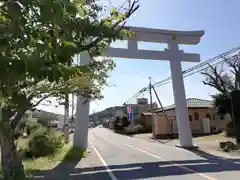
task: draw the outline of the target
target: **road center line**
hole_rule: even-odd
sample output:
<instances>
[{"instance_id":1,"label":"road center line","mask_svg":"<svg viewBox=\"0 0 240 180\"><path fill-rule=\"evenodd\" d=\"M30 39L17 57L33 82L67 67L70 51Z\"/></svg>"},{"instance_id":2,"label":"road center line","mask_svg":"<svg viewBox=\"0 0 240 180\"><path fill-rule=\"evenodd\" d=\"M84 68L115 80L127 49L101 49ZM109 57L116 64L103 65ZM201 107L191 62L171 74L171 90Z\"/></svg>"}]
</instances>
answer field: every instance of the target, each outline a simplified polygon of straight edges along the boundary
<instances>
[{"instance_id":1,"label":"road center line","mask_svg":"<svg viewBox=\"0 0 240 180\"><path fill-rule=\"evenodd\" d=\"M138 151L146 154L160 160L167 161L168 161L168 163L178 167L182 169L196 174L206 179L211 180L218 180L214 178L213 178L202 173L200 173L191 169L188 168L179 164L177 164L173 162L168 160L156 155L141 149L135 147L128 144L124 144L127 146Z\"/></svg>"},{"instance_id":2,"label":"road center line","mask_svg":"<svg viewBox=\"0 0 240 180\"><path fill-rule=\"evenodd\" d=\"M99 152L94 145L90 140L88 140L92 147L96 153L98 157L104 166L105 166L106 170L111 178L113 180L117 180L116 176L115 176L111 170L109 169L108 165L103 158Z\"/></svg>"}]
</instances>

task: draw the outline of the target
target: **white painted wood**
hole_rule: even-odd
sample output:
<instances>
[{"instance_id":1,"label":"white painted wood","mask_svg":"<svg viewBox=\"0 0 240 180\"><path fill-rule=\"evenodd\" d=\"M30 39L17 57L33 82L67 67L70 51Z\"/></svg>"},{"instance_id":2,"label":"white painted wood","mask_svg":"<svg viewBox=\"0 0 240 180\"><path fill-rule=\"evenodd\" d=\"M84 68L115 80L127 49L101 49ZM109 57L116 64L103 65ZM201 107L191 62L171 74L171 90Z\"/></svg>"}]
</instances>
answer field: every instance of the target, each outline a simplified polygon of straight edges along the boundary
<instances>
[{"instance_id":1,"label":"white painted wood","mask_svg":"<svg viewBox=\"0 0 240 180\"><path fill-rule=\"evenodd\" d=\"M177 125L180 143L181 146L186 147L191 147L193 146L191 130L188 114L189 116L186 100L185 90L184 85L182 72L181 63L181 57L178 56L178 50L179 52L178 46L179 45L174 42L172 42L172 43L168 45L169 51L170 54L171 52L170 64L172 80L174 98L175 104L177 121Z\"/></svg>"},{"instance_id":2,"label":"white painted wood","mask_svg":"<svg viewBox=\"0 0 240 180\"><path fill-rule=\"evenodd\" d=\"M110 48L108 51L108 56L118 58L134 59L139 60L139 59L150 60L170 60L171 52L167 49L163 51L142 50L140 50L116 48ZM181 61L195 62L199 62L200 60L200 55L195 53L184 53L183 51L179 51L178 54L180 60L181 58Z\"/></svg>"}]
</instances>

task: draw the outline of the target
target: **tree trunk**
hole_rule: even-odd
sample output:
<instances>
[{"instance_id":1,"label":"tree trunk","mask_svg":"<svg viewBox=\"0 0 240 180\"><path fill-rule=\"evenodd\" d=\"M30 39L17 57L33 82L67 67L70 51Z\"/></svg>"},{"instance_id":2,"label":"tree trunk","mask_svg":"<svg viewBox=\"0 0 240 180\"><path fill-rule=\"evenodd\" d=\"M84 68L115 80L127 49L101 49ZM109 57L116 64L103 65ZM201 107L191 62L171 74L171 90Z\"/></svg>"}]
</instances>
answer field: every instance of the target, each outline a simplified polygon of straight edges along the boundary
<instances>
[{"instance_id":1,"label":"tree trunk","mask_svg":"<svg viewBox=\"0 0 240 180\"><path fill-rule=\"evenodd\" d=\"M232 107L234 123L236 134L236 142L238 147L240 147L240 110L239 112L240 106L240 91L236 90L235 90L231 92L231 97Z\"/></svg>"},{"instance_id":2,"label":"tree trunk","mask_svg":"<svg viewBox=\"0 0 240 180\"><path fill-rule=\"evenodd\" d=\"M69 95L67 92L65 95L65 103L64 107L65 111L64 114L64 140L66 144L69 143Z\"/></svg>"},{"instance_id":3,"label":"tree trunk","mask_svg":"<svg viewBox=\"0 0 240 180\"><path fill-rule=\"evenodd\" d=\"M17 151L16 147L14 143L14 136L12 132L3 132L1 128L0 138L1 146L1 154L2 164L4 176L4 180L25 180L25 175L24 168L22 163L22 159L20 155Z\"/></svg>"}]
</instances>

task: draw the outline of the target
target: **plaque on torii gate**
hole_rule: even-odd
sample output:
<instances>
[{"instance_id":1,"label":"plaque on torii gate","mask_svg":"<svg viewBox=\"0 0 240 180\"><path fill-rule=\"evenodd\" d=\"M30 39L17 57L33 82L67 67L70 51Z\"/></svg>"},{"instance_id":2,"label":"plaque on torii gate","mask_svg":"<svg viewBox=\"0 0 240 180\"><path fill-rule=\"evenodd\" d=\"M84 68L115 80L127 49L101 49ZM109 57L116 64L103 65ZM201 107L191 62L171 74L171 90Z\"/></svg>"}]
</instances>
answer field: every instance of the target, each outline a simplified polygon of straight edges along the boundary
<instances>
[{"instance_id":1,"label":"plaque on torii gate","mask_svg":"<svg viewBox=\"0 0 240 180\"><path fill-rule=\"evenodd\" d=\"M181 61L196 62L200 62L200 55L195 53L186 53L182 50L179 50L179 44L195 45L199 43L201 38L204 34L204 31L179 31L165 30L155 29L136 27L128 27L130 31L134 32L136 34L130 39L126 39L128 42L128 49L120 48L116 48L110 47L107 54L111 57L133 59L156 60L166 60L170 61L173 90L176 112L178 132L180 142L180 146L185 147L194 147L193 145L187 105L181 65ZM74 145L79 146L85 149L87 148L88 126L89 107L89 103L82 104L81 100L78 98L75 126L74 139ZM163 43L168 44L168 48L164 49L164 51L148 50L142 50L138 49L138 42L142 42ZM91 59L87 52L82 52L80 55L80 63L85 64L89 63Z\"/></svg>"}]
</instances>

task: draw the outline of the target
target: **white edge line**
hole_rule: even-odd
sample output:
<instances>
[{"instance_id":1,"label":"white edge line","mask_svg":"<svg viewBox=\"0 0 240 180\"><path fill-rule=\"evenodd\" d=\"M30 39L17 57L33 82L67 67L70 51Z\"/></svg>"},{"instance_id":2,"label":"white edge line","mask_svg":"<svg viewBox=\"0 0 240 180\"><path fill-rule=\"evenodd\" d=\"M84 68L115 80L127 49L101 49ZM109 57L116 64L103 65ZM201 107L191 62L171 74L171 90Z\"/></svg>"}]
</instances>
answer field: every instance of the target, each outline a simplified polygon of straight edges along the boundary
<instances>
[{"instance_id":1,"label":"white edge line","mask_svg":"<svg viewBox=\"0 0 240 180\"><path fill-rule=\"evenodd\" d=\"M111 170L109 168L107 164L96 148L90 140L88 140L92 147L96 153L98 157L104 166L105 166L106 170L111 178L113 180L117 180L116 176L115 176Z\"/></svg>"},{"instance_id":2,"label":"white edge line","mask_svg":"<svg viewBox=\"0 0 240 180\"><path fill-rule=\"evenodd\" d=\"M229 161L230 162L236 164L240 164L240 162L235 162L235 159L230 158L232 157L227 157L217 156L214 158L221 160ZM174 149L180 150L190 153L192 153L187 150L182 148L183 149L181 149L177 147L172 146L168 144L162 144L165 145ZM145 140L132 137L128 137L127 135L127 138L134 140L144 142L148 142ZM197 154L196 152L197 155L202 156L207 156L203 154L202 154L198 152ZM149 142L147 143L151 143L153 142ZM211 153L208 154L212 155ZM157 140L156 143L158 143Z\"/></svg>"},{"instance_id":3,"label":"white edge line","mask_svg":"<svg viewBox=\"0 0 240 180\"><path fill-rule=\"evenodd\" d=\"M213 178L202 173L200 173L191 169L188 168L179 164L177 164L168 160L165 159L156 155L141 149L135 147L128 144L124 144L127 146L138 151L146 154L160 160L168 161L168 163L178 167L182 169L196 174L206 179L211 180L218 180L214 178Z\"/></svg>"}]
</instances>

